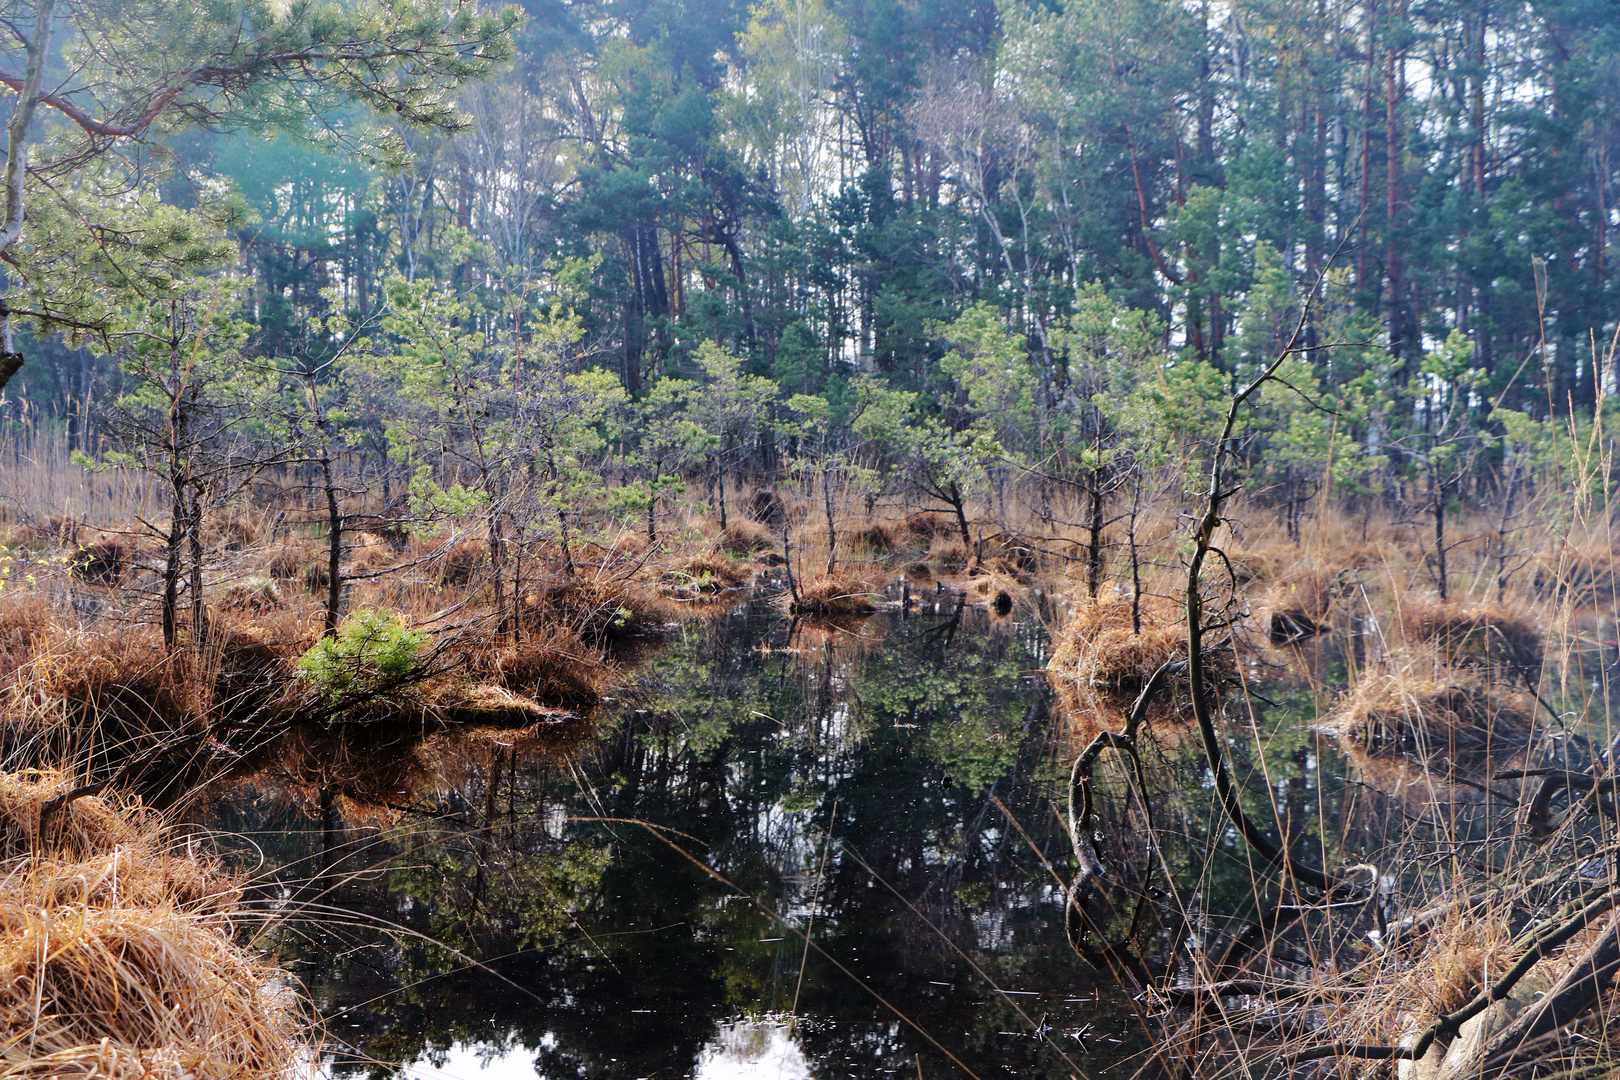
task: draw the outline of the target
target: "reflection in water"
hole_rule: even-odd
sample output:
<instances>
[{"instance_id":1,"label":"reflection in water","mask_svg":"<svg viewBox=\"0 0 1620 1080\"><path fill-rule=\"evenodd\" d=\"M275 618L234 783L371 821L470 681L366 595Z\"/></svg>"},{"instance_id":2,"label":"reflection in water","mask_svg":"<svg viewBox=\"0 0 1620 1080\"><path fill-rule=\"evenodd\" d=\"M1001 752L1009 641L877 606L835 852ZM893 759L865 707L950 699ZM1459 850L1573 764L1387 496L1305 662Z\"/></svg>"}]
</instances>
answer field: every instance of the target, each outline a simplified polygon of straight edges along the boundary
<instances>
[{"instance_id":1,"label":"reflection in water","mask_svg":"<svg viewBox=\"0 0 1620 1080\"><path fill-rule=\"evenodd\" d=\"M1060 756L1041 675L1048 644L1038 622L1004 618L946 595L934 610L834 625L794 624L763 599L682 631L642 660L639 686L573 729L406 737L348 730L269 748L255 771L217 790L204 820L243 839L243 864L281 917L260 938L307 988L325 1020L332 1076L387 1075L401 1063L486 1064L526 1076L644 1078L745 1075L950 1075L953 1056L979 1075L1071 1076L1083 1042L1097 1066L1141 1043L1127 998L1112 998L1069 949L1048 860L1063 861L1069 843L1053 810ZM1009 827L1000 803L1017 817L1028 837Z\"/></svg>"},{"instance_id":2,"label":"reflection in water","mask_svg":"<svg viewBox=\"0 0 1620 1080\"><path fill-rule=\"evenodd\" d=\"M694 1072L694 1080L809 1080L811 1069L803 1051L794 1040L787 1022L776 1018L742 1019L722 1024L716 1035L700 1053Z\"/></svg>"}]
</instances>

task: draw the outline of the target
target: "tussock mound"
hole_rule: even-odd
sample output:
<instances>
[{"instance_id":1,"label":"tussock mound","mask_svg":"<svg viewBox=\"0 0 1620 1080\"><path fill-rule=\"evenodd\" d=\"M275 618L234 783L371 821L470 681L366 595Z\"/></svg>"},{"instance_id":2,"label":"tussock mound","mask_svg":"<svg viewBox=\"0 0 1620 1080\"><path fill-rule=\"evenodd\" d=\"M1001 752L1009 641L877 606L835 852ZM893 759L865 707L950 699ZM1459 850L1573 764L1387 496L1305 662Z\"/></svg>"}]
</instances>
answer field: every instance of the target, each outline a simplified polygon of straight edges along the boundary
<instances>
[{"instance_id":1,"label":"tussock mound","mask_svg":"<svg viewBox=\"0 0 1620 1080\"><path fill-rule=\"evenodd\" d=\"M741 554L751 554L768 549L773 546L775 540L770 530L763 524L747 518L730 520L724 531L721 544L725 551Z\"/></svg>"},{"instance_id":2,"label":"tussock mound","mask_svg":"<svg viewBox=\"0 0 1620 1080\"><path fill-rule=\"evenodd\" d=\"M1402 610L1402 627L1411 643L1434 643L1449 662L1455 666L1501 665L1517 672L1535 674L1541 665L1544 649L1542 635L1528 619L1494 605L1466 606L1442 604L1409 604Z\"/></svg>"},{"instance_id":3,"label":"tussock mound","mask_svg":"<svg viewBox=\"0 0 1620 1080\"><path fill-rule=\"evenodd\" d=\"M745 504L745 511L748 517L755 522L774 528L780 528L787 519L787 509L782 499L775 491L761 490L754 493Z\"/></svg>"},{"instance_id":4,"label":"tussock mound","mask_svg":"<svg viewBox=\"0 0 1620 1080\"><path fill-rule=\"evenodd\" d=\"M266 572L274 579L288 581L304 577L309 567L320 563L325 557L325 547L318 541L305 539L285 542L275 546L266 564Z\"/></svg>"},{"instance_id":5,"label":"tussock mound","mask_svg":"<svg viewBox=\"0 0 1620 1080\"><path fill-rule=\"evenodd\" d=\"M592 578L581 576L558 581L527 596L524 618L525 627L537 630L556 625L566 626L589 644L600 645L622 641L659 631L676 617L675 605L652 589L634 581Z\"/></svg>"},{"instance_id":6,"label":"tussock mound","mask_svg":"<svg viewBox=\"0 0 1620 1080\"><path fill-rule=\"evenodd\" d=\"M571 629L554 625L533 631L517 644L491 653L476 669L486 673L503 688L548 705L576 706L594 704L613 675L612 667L598 650L587 645Z\"/></svg>"},{"instance_id":7,"label":"tussock mound","mask_svg":"<svg viewBox=\"0 0 1620 1080\"><path fill-rule=\"evenodd\" d=\"M707 552L695 555L666 570L663 576L663 583L666 590L677 596L712 595L746 586L753 576L748 567L738 564L722 552Z\"/></svg>"},{"instance_id":8,"label":"tussock mound","mask_svg":"<svg viewBox=\"0 0 1620 1080\"><path fill-rule=\"evenodd\" d=\"M1111 598L1084 601L1055 637L1053 654L1047 668L1062 708L1072 725L1083 732L1117 728L1141 691L1161 665L1186 658L1186 632L1180 609L1166 600L1144 597L1140 632L1135 629L1129 600ZM1147 714L1150 722L1163 724L1190 721L1190 684L1183 671L1171 676L1168 692L1161 691ZM1223 682L1235 675L1235 664L1230 647L1209 648L1205 660L1211 694L1218 696Z\"/></svg>"},{"instance_id":9,"label":"tussock mound","mask_svg":"<svg viewBox=\"0 0 1620 1080\"><path fill-rule=\"evenodd\" d=\"M1277 579L1270 593L1269 606L1271 610L1268 631L1269 641L1278 646L1295 643L1328 630L1327 619L1337 592L1337 578L1318 570L1305 569L1286 574Z\"/></svg>"},{"instance_id":10,"label":"tussock mound","mask_svg":"<svg viewBox=\"0 0 1620 1080\"><path fill-rule=\"evenodd\" d=\"M912 538L925 544L936 536L953 535L961 538L955 523L938 513L927 511L921 511L910 515L901 524L901 531Z\"/></svg>"},{"instance_id":11,"label":"tussock mound","mask_svg":"<svg viewBox=\"0 0 1620 1080\"><path fill-rule=\"evenodd\" d=\"M196 1077L265 1080L291 1075L300 1050L291 993L278 987L277 974L232 942L230 918L241 898L233 882L193 855L170 854L159 842L157 824L131 808L120 808L94 795L77 799L50 816L43 841L39 835L40 806L72 786L63 773L0 774L0 830L6 858L6 888L0 891L0 1021L11 1034L0 1047L0 1077Z\"/></svg>"},{"instance_id":12,"label":"tussock mound","mask_svg":"<svg viewBox=\"0 0 1620 1080\"><path fill-rule=\"evenodd\" d=\"M900 547L902 530L881 522L874 522L863 527L850 536L854 545L874 554L888 554Z\"/></svg>"},{"instance_id":13,"label":"tussock mound","mask_svg":"<svg viewBox=\"0 0 1620 1080\"><path fill-rule=\"evenodd\" d=\"M799 584L798 598L790 603L790 610L793 614L812 617L825 617L866 614L875 610L873 594L875 589L872 583L836 574L821 575Z\"/></svg>"},{"instance_id":14,"label":"tussock mound","mask_svg":"<svg viewBox=\"0 0 1620 1080\"><path fill-rule=\"evenodd\" d=\"M7 596L4 603L0 603L0 679L8 676L27 661L35 647L46 640L52 621L52 613L49 603L42 597L35 595Z\"/></svg>"},{"instance_id":15,"label":"tussock mound","mask_svg":"<svg viewBox=\"0 0 1620 1080\"><path fill-rule=\"evenodd\" d=\"M982 566L994 572L1011 575L1035 573L1039 568L1039 541L1013 533L1003 532L984 538L979 545L978 560Z\"/></svg>"},{"instance_id":16,"label":"tussock mound","mask_svg":"<svg viewBox=\"0 0 1620 1080\"><path fill-rule=\"evenodd\" d=\"M1402 754L1432 765L1448 763L1468 767L1480 765L1489 755L1501 760L1525 747L1533 727L1533 713L1521 695L1497 688L1465 671L1456 671L1452 680L1440 681L1403 674L1369 674L1360 679L1346 701L1328 718L1327 726L1372 756Z\"/></svg>"},{"instance_id":17,"label":"tussock mound","mask_svg":"<svg viewBox=\"0 0 1620 1080\"><path fill-rule=\"evenodd\" d=\"M96 541L79 551L72 564L73 574L87 583L115 587L121 583L130 561L129 547L116 537L101 535Z\"/></svg>"},{"instance_id":18,"label":"tussock mound","mask_svg":"<svg viewBox=\"0 0 1620 1080\"><path fill-rule=\"evenodd\" d=\"M149 629L125 634L76 634L52 642L52 647L33 661L21 691L42 703L60 702L79 723L117 724L121 733L190 731L202 722L208 703L197 700L186 674L187 656L164 653L159 635Z\"/></svg>"}]
</instances>

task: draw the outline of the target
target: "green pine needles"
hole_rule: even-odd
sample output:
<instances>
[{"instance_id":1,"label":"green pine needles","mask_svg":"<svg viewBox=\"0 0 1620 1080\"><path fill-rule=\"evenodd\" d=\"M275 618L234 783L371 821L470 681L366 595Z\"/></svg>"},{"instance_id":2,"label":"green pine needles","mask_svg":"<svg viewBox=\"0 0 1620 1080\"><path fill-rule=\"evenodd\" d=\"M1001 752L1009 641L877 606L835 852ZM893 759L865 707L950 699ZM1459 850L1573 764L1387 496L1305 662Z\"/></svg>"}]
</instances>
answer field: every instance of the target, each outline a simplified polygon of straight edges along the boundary
<instances>
[{"instance_id":1,"label":"green pine needles","mask_svg":"<svg viewBox=\"0 0 1620 1080\"><path fill-rule=\"evenodd\" d=\"M323 638L296 661L298 673L328 704L375 695L399 686L422 671L429 634L407 629L398 613L363 607L347 617L333 636Z\"/></svg>"}]
</instances>

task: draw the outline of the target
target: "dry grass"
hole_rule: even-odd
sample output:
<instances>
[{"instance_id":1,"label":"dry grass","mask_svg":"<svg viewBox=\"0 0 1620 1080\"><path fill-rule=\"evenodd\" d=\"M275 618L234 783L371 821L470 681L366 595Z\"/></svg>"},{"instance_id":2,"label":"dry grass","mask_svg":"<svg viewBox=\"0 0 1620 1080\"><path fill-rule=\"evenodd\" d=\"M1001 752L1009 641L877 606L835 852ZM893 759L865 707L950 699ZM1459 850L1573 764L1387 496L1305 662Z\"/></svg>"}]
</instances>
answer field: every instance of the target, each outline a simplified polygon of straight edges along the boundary
<instances>
[{"instance_id":1,"label":"dry grass","mask_svg":"<svg viewBox=\"0 0 1620 1080\"><path fill-rule=\"evenodd\" d=\"M955 522L942 513L926 511L921 511L910 515L903 520L898 531L902 535L910 537L912 542L921 546L927 546L931 540L937 536L955 535L960 540L960 534Z\"/></svg>"},{"instance_id":2,"label":"dry grass","mask_svg":"<svg viewBox=\"0 0 1620 1080\"><path fill-rule=\"evenodd\" d=\"M429 560L430 573L440 587L465 586L475 581L483 572L488 562L489 545L483 538L467 538L454 543L442 542L434 548Z\"/></svg>"},{"instance_id":3,"label":"dry grass","mask_svg":"<svg viewBox=\"0 0 1620 1080\"><path fill-rule=\"evenodd\" d=\"M797 599L790 601L789 609L792 614L810 617L831 617L868 614L875 610L874 597L876 586L871 582L836 573L829 575L819 575L799 583Z\"/></svg>"},{"instance_id":4,"label":"dry grass","mask_svg":"<svg viewBox=\"0 0 1620 1080\"><path fill-rule=\"evenodd\" d=\"M36 648L43 646L52 625L52 610L45 598L36 594L22 594L12 591L0 594L0 681L5 679L26 663Z\"/></svg>"},{"instance_id":5,"label":"dry grass","mask_svg":"<svg viewBox=\"0 0 1620 1080\"><path fill-rule=\"evenodd\" d=\"M946 568L960 569L966 567L972 557L972 553L955 533L944 533L935 537L926 556L928 562Z\"/></svg>"},{"instance_id":6,"label":"dry grass","mask_svg":"<svg viewBox=\"0 0 1620 1080\"><path fill-rule=\"evenodd\" d=\"M194 682L187 678L190 659L185 653L166 654L160 636L153 628L140 628L120 633L81 632L59 636L21 672L13 697L26 696L38 704L59 703L71 723L85 730L99 731L120 741L150 734L190 734L205 724L210 702L198 694Z\"/></svg>"},{"instance_id":7,"label":"dry grass","mask_svg":"<svg viewBox=\"0 0 1620 1080\"><path fill-rule=\"evenodd\" d=\"M902 538L906 536L905 529L883 522L871 522L855 530L848 538L853 546L868 553L880 555L892 553L902 547Z\"/></svg>"},{"instance_id":8,"label":"dry grass","mask_svg":"<svg viewBox=\"0 0 1620 1080\"><path fill-rule=\"evenodd\" d=\"M301 1049L292 993L278 987L281 975L233 943L231 917L240 898L234 882L194 855L173 853L161 842L157 822L136 808L119 807L94 795L77 799L53 815L43 841L38 834L41 804L72 785L69 777L52 771L0 775L0 834L5 846L5 887L0 890L0 1023L9 1034L0 1050L0 1077L103 1076L113 1078L181 1077L268 1080L293 1074Z\"/></svg>"},{"instance_id":9,"label":"dry grass","mask_svg":"<svg viewBox=\"0 0 1620 1080\"><path fill-rule=\"evenodd\" d=\"M535 629L519 643L489 652L476 669L487 674L504 689L548 705L577 706L594 704L612 682L615 672L600 650L589 646L569 627L551 626Z\"/></svg>"},{"instance_id":10,"label":"dry grass","mask_svg":"<svg viewBox=\"0 0 1620 1080\"><path fill-rule=\"evenodd\" d=\"M785 503L780 494L772 490L758 490L742 502L746 516L753 521L774 528L779 528L788 518L788 511Z\"/></svg>"},{"instance_id":11,"label":"dry grass","mask_svg":"<svg viewBox=\"0 0 1620 1080\"><path fill-rule=\"evenodd\" d=\"M1402 755L1435 767L1449 765L1473 769L1492 759L1499 763L1523 749L1533 729L1533 712L1522 695L1496 687L1470 672L1441 669L1438 673L1369 673L1359 680L1345 701L1330 716L1325 725L1373 756Z\"/></svg>"},{"instance_id":12,"label":"dry grass","mask_svg":"<svg viewBox=\"0 0 1620 1080\"><path fill-rule=\"evenodd\" d=\"M103 534L90 544L80 549L72 562L73 574L87 583L106 586L116 586L121 583L130 562L130 551L126 544L117 538Z\"/></svg>"},{"instance_id":13,"label":"dry grass","mask_svg":"<svg viewBox=\"0 0 1620 1080\"><path fill-rule=\"evenodd\" d=\"M1401 623L1408 641L1413 644L1433 644L1451 664L1459 666L1500 665L1528 676L1538 675L1544 653L1542 634L1528 618L1496 605L1417 604L1409 603L1402 608Z\"/></svg>"},{"instance_id":14,"label":"dry grass","mask_svg":"<svg viewBox=\"0 0 1620 1080\"><path fill-rule=\"evenodd\" d=\"M1577 528L1537 553L1528 572L1531 590L1540 597L1579 606L1612 604L1620 591L1620 558L1606 532L1597 528Z\"/></svg>"},{"instance_id":15,"label":"dry grass","mask_svg":"<svg viewBox=\"0 0 1620 1080\"><path fill-rule=\"evenodd\" d=\"M1462 914L1453 911L1432 933L1427 948L1404 980L1406 984L1397 995L1399 999L1420 1002L1419 1019L1425 1024L1463 1006L1483 987L1491 973L1499 974L1507 969L1515 958L1510 949L1512 934L1505 919Z\"/></svg>"},{"instance_id":16,"label":"dry grass","mask_svg":"<svg viewBox=\"0 0 1620 1080\"><path fill-rule=\"evenodd\" d=\"M251 614L262 614L284 607L284 602L281 589L273 576L254 575L232 583L218 596L217 605L219 610L227 612L243 612Z\"/></svg>"},{"instance_id":17,"label":"dry grass","mask_svg":"<svg viewBox=\"0 0 1620 1080\"><path fill-rule=\"evenodd\" d=\"M766 525L748 518L733 518L726 527L722 535L721 545L725 551L742 554L752 554L769 549L775 545L775 537Z\"/></svg>"},{"instance_id":18,"label":"dry grass","mask_svg":"<svg viewBox=\"0 0 1620 1080\"><path fill-rule=\"evenodd\" d=\"M1084 600L1054 636L1054 648L1047 670L1069 726L1083 738L1098 731L1117 729L1144 686L1164 663L1187 657L1186 630L1180 607L1158 597L1143 597L1140 632L1134 626L1130 601L1119 598ZM1178 724L1190 719L1190 684L1184 674L1172 678L1169 693L1161 692L1147 714L1151 724ZM1225 682L1236 674L1231 646L1216 645L1206 653L1205 665L1212 682L1207 689L1218 697Z\"/></svg>"},{"instance_id":19,"label":"dry grass","mask_svg":"<svg viewBox=\"0 0 1620 1080\"><path fill-rule=\"evenodd\" d=\"M978 602L986 604L999 617L1008 617L1015 608L1021 606L1028 607L1029 591L1018 578L1002 573L980 573L971 579L971 584L965 591L968 596Z\"/></svg>"},{"instance_id":20,"label":"dry grass","mask_svg":"<svg viewBox=\"0 0 1620 1080\"><path fill-rule=\"evenodd\" d=\"M1336 577L1319 570L1305 568L1278 575L1269 591L1266 605L1270 610L1268 637L1274 645L1286 645L1317 635L1327 629L1327 620L1340 586Z\"/></svg>"},{"instance_id":21,"label":"dry grass","mask_svg":"<svg viewBox=\"0 0 1620 1080\"><path fill-rule=\"evenodd\" d=\"M525 597L522 620L526 629L537 630L550 626L565 626L587 643L597 646L622 642L662 630L678 616L678 608L656 590L634 580L576 575L537 588Z\"/></svg>"},{"instance_id":22,"label":"dry grass","mask_svg":"<svg viewBox=\"0 0 1620 1080\"><path fill-rule=\"evenodd\" d=\"M325 545L318 540L302 539L283 542L272 546L265 564L266 571L272 578L289 581L303 577L309 567L322 564L325 554Z\"/></svg>"},{"instance_id":23,"label":"dry grass","mask_svg":"<svg viewBox=\"0 0 1620 1080\"><path fill-rule=\"evenodd\" d=\"M357 532L353 537L349 552L349 567L352 571L363 572L374 572L391 567L396 562L397 554L392 544L383 536L366 532Z\"/></svg>"},{"instance_id":24,"label":"dry grass","mask_svg":"<svg viewBox=\"0 0 1620 1080\"><path fill-rule=\"evenodd\" d=\"M1039 548L1043 545L1038 541L1012 532L1002 532L984 538L978 546L977 558L980 565L993 572L1011 576L1027 576L1038 571L1040 567Z\"/></svg>"},{"instance_id":25,"label":"dry grass","mask_svg":"<svg viewBox=\"0 0 1620 1080\"><path fill-rule=\"evenodd\" d=\"M665 590L674 596L686 598L715 595L744 587L752 581L753 573L751 568L737 562L724 553L716 551L699 553L678 561L664 570L662 579Z\"/></svg>"}]
</instances>

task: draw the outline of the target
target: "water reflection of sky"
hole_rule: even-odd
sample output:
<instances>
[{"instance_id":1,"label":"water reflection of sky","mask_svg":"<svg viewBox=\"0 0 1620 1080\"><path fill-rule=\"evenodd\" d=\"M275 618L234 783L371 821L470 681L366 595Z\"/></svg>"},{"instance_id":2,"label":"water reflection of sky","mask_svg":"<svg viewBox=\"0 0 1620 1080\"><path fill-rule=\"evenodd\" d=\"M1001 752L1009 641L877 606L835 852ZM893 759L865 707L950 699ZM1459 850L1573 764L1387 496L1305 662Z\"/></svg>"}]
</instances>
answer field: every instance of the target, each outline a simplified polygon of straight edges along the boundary
<instances>
[{"instance_id":1,"label":"water reflection of sky","mask_svg":"<svg viewBox=\"0 0 1620 1080\"><path fill-rule=\"evenodd\" d=\"M535 1080L537 1073L532 1052L520 1048L500 1049L478 1044L458 1044L439 1056L439 1064L421 1060L405 1066L398 1075L401 1080Z\"/></svg>"},{"instance_id":2,"label":"water reflection of sky","mask_svg":"<svg viewBox=\"0 0 1620 1080\"><path fill-rule=\"evenodd\" d=\"M789 1021L775 1018L744 1018L721 1024L717 1033L702 1049L689 1075L695 1080L808 1080L812 1074L809 1060L791 1033ZM397 1080L533 1080L540 1075L532 1051L521 1047L501 1047L475 1043L454 1043L449 1049L402 1066Z\"/></svg>"},{"instance_id":3,"label":"water reflection of sky","mask_svg":"<svg viewBox=\"0 0 1620 1080\"><path fill-rule=\"evenodd\" d=\"M744 1019L722 1025L716 1037L700 1052L693 1080L808 1080L811 1074L810 1065L804 1053L790 1033L786 1023L775 1020Z\"/></svg>"},{"instance_id":4,"label":"water reflection of sky","mask_svg":"<svg viewBox=\"0 0 1620 1080\"><path fill-rule=\"evenodd\" d=\"M1069 1075L1061 1049L1028 1033L1043 1018L1058 1039L1073 1029L1127 1033L1113 1006L1098 1008L1093 977L1064 941L1061 900L1041 857L1065 841L1051 808L1058 737L1042 704L1046 640L1038 622L997 622L984 610L952 604L937 615L883 615L839 629L794 627L765 597L645 652L622 710L604 709L561 765L507 739L448 735L409 744L393 772L370 736L358 732L336 753L323 743L287 750L211 804L207 822L252 841L247 873L322 910L358 914L278 924L273 951L335 1023L327 1076L437 1080L644 1080L802 1080L823 1075L952 1074L959 1054L983 1077L998 1070ZM1025 996L999 999L955 949ZM572 913L534 940L522 934L555 907L560 896ZM765 910L811 930L823 954L808 951ZM330 761L354 761L370 769L356 781ZM1001 805L1023 823L1029 838L1004 828ZM380 811L367 802L373 789L391 793ZM903 1023L875 993L940 1043ZM694 861L725 874L728 885L707 877ZM379 922L404 927L404 936L370 928Z\"/></svg>"}]
</instances>

